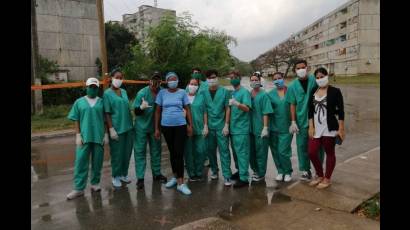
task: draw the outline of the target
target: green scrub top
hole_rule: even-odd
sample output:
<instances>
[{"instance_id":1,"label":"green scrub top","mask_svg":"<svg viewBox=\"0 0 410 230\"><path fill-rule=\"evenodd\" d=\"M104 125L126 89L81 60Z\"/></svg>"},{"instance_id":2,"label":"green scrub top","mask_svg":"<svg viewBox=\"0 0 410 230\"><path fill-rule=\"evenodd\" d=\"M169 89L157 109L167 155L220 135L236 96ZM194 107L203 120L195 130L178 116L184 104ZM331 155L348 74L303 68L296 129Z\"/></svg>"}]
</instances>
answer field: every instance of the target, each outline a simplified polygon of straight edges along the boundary
<instances>
[{"instance_id":1,"label":"green scrub top","mask_svg":"<svg viewBox=\"0 0 410 230\"><path fill-rule=\"evenodd\" d=\"M204 124L204 115L206 112L205 96L201 93L196 93L193 101L190 107L192 116L193 124L193 134L196 135L201 135L203 130Z\"/></svg>"},{"instance_id":2,"label":"green scrub top","mask_svg":"<svg viewBox=\"0 0 410 230\"><path fill-rule=\"evenodd\" d=\"M117 133L121 134L126 132L133 128L132 125L132 118L129 106L129 102L127 94L125 90L121 88L121 96L119 96L110 88L105 91L103 96L104 108L104 113L110 113L112 120L112 124Z\"/></svg>"},{"instance_id":3,"label":"green scrub top","mask_svg":"<svg viewBox=\"0 0 410 230\"><path fill-rule=\"evenodd\" d=\"M151 90L149 86L147 86L143 88L138 92L133 104L133 109L138 108L139 108L142 102L142 98L152 107L148 108L145 109L141 115L137 116L136 115L134 127L136 131L148 133L153 133L154 131L154 117L156 106L155 102L156 96L153 95ZM161 90L162 88L158 89Z\"/></svg>"},{"instance_id":4,"label":"green scrub top","mask_svg":"<svg viewBox=\"0 0 410 230\"><path fill-rule=\"evenodd\" d=\"M274 113L270 115L269 125L270 129L270 131L283 134L285 133L289 133L289 128L291 124L290 111L290 107L285 98L286 98L286 92L282 99L278 94L278 90L276 88L267 93L267 94L271 102L273 110L275 111Z\"/></svg>"},{"instance_id":5,"label":"green scrub top","mask_svg":"<svg viewBox=\"0 0 410 230\"><path fill-rule=\"evenodd\" d=\"M263 116L266 115L272 114L274 111L271 104L270 100L267 94L264 90L260 89L260 90L252 100L251 121L251 133L259 137L261 133L263 128Z\"/></svg>"},{"instance_id":6,"label":"green scrub top","mask_svg":"<svg viewBox=\"0 0 410 230\"><path fill-rule=\"evenodd\" d=\"M285 97L287 102L291 104L296 105L296 121L299 128L308 128L308 106L309 98L312 92L313 88L317 86L315 78L311 73L308 77L307 92L305 92L299 80L300 79L296 79L291 82L289 86Z\"/></svg>"},{"instance_id":7,"label":"green scrub top","mask_svg":"<svg viewBox=\"0 0 410 230\"><path fill-rule=\"evenodd\" d=\"M204 91L202 93L204 97L206 105L206 109L208 116L208 125L209 129L218 130L219 130L223 129L225 122L225 107L229 105L229 102L230 94L228 90L221 86L218 86L214 98L212 99L209 89Z\"/></svg>"},{"instance_id":8,"label":"green scrub top","mask_svg":"<svg viewBox=\"0 0 410 230\"><path fill-rule=\"evenodd\" d=\"M68 115L68 119L75 121L79 121L80 125L80 131L82 139L84 143L97 143L103 145L104 135L105 131L104 120L104 111L103 100L100 98L98 98L96 103L92 108L89 104L85 96L76 100L70 111Z\"/></svg>"},{"instance_id":9,"label":"green scrub top","mask_svg":"<svg viewBox=\"0 0 410 230\"><path fill-rule=\"evenodd\" d=\"M251 111L247 112L240 110L237 106L231 105L230 129L230 134L249 134L250 132L250 115ZM238 90L234 90L232 93L232 97L236 99L236 101L249 107L249 109L252 109L251 95L250 92L241 86Z\"/></svg>"}]
</instances>

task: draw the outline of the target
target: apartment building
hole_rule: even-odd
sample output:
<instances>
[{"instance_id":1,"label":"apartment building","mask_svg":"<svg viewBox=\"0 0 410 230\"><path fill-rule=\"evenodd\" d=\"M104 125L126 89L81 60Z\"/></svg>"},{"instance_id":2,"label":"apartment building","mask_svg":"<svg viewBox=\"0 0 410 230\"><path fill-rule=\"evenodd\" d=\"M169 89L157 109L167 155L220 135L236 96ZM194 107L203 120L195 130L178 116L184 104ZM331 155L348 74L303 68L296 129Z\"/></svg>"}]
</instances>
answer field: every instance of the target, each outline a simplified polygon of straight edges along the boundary
<instances>
[{"instance_id":1,"label":"apartment building","mask_svg":"<svg viewBox=\"0 0 410 230\"><path fill-rule=\"evenodd\" d=\"M131 14L123 14L123 20L121 24L136 36L139 41L144 41L147 36L148 29L153 26L158 25L162 17L168 14L169 15L176 16L176 11L172 10L159 8L147 5L143 5L139 7L138 12Z\"/></svg>"},{"instance_id":2,"label":"apartment building","mask_svg":"<svg viewBox=\"0 0 410 230\"><path fill-rule=\"evenodd\" d=\"M380 0L351 0L299 31L291 35L287 40L292 39L302 43L303 51L301 58L306 59L313 70L322 66L328 69L330 73L338 75L353 75L369 73L380 73ZM270 67L263 70L266 73L275 71ZM285 69L282 65L281 70Z\"/></svg>"}]
</instances>

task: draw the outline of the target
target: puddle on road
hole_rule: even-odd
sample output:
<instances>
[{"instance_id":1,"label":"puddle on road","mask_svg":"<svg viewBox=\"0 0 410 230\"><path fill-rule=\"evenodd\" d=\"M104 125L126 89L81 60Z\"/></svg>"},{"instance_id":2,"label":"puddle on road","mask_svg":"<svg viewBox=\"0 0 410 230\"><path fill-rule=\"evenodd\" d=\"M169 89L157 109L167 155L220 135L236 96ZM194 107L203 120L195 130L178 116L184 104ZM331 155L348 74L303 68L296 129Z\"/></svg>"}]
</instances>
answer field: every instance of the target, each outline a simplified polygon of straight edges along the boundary
<instances>
[{"instance_id":1,"label":"puddle on road","mask_svg":"<svg viewBox=\"0 0 410 230\"><path fill-rule=\"evenodd\" d=\"M218 216L222 218L227 220L231 220L260 211L272 204L278 203L291 202L291 197L283 194L278 190L272 187L266 187L266 190L261 189L257 189L251 192L253 193L242 200L233 202L231 206L227 209L218 212Z\"/></svg>"}]
</instances>

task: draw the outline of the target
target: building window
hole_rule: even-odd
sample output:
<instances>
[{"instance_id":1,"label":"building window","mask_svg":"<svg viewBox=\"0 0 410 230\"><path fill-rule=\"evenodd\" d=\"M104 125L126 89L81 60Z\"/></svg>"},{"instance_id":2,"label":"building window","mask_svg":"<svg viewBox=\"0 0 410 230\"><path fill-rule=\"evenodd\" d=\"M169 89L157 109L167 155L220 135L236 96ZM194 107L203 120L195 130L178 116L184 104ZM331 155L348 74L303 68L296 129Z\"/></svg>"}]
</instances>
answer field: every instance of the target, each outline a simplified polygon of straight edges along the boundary
<instances>
[{"instance_id":1,"label":"building window","mask_svg":"<svg viewBox=\"0 0 410 230\"><path fill-rule=\"evenodd\" d=\"M319 44L315 44L317 45L314 45L314 49L319 49Z\"/></svg>"},{"instance_id":2,"label":"building window","mask_svg":"<svg viewBox=\"0 0 410 230\"><path fill-rule=\"evenodd\" d=\"M346 34L343 35L338 38L340 38L340 42L342 42L346 41Z\"/></svg>"},{"instance_id":3,"label":"building window","mask_svg":"<svg viewBox=\"0 0 410 230\"><path fill-rule=\"evenodd\" d=\"M331 46L331 45L335 44L335 39L329 39L331 40L327 40L326 43L327 46Z\"/></svg>"},{"instance_id":4,"label":"building window","mask_svg":"<svg viewBox=\"0 0 410 230\"><path fill-rule=\"evenodd\" d=\"M346 14L348 11L347 7L345 8L340 11L341 13L342 14Z\"/></svg>"},{"instance_id":5,"label":"building window","mask_svg":"<svg viewBox=\"0 0 410 230\"><path fill-rule=\"evenodd\" d=\"M340 29L342 29L346 28L347 22L345 21L341 23L340 24Z\"/></svg>"},{"instance_id":6,"label":"building window","mask_svg":"<svg viewBox=\"0 0 410 230\"><path fill-rule=\"evenodd\" d=\"M328 33L329 34L330 34L336 31L336 26L332 26L334 27L329 28Z\"/></svg>"},{"instance_id":7,"label":"building window","mask_svg":"<svg viewBox=\"0 0 410 230\"><path fill-rule=\"evenodd\" d=\"M339 51L338 55L339 53L339 56L347 54L346 53L346 48L340 48Z\"/></svg>"}]
</instances>

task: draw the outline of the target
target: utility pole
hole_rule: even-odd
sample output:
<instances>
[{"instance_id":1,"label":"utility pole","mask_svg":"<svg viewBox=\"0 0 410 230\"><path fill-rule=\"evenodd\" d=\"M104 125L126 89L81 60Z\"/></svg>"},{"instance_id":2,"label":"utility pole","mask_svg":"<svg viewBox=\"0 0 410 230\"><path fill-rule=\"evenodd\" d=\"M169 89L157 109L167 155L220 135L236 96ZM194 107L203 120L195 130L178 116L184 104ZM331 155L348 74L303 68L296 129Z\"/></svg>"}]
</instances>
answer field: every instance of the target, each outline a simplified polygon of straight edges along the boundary
<instances>
[{"instance_id":1,"label":"utility pole","mask_svg":"<svg viewBox=\"0 0 410 230\"><path fill-rule=\"evenodd\" d=\"M106 89L108 85L108 80L107 82L108 74L107 51L106 48L105 32L104 15L103 0L96 0L97 11L98 17L99 26L100 46L101 55L102 69L102 79L104 82L103 88Z\"/></svg>"},{"instance_id":2,"label":"utility pole","mask_svg":"<svg viewBox=\"0 0 410 230\"><path fill-rule=\"evenodd\" d=\"M38 43L36 17L36 4L35 0L31 0L31 53L32 51L31 60L31 85L40 84L41 84L41 79L38 79L37 73L38 65L39 65L38 58ZM40 90L35 90L37 91L32 91L31 96L31 113L34 114L43 114L42 91Z\"/></svg>"}]
</instances>

